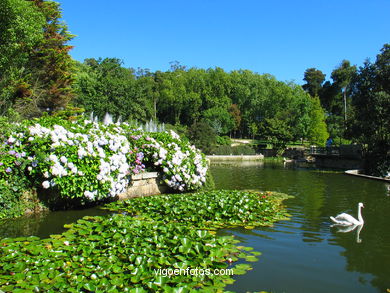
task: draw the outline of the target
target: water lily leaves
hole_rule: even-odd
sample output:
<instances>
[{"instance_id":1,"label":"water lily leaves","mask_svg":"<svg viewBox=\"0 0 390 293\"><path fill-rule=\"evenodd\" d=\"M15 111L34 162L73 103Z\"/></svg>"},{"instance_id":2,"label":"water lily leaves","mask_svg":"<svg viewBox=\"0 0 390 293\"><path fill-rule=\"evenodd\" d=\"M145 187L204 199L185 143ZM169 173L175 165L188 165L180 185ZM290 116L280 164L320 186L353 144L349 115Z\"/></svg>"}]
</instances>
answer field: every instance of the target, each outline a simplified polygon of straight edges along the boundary
<instances>
[{"instance_id":1,"label":"water lily leaves","mask_svg":"<svg viewBox=\"0 0 390 293\"><path fill-rule=\"evenodd\" d=\"M196 231L197 235L201 238L203 238L209 233L204 230L198 230Z\"/></svg>"},{"instance_id":2,"label":"water lily leaves","mask_svg":"<svg viewBox=\"0 0 390 293\"><path fill-rule=\"evenodd\" d=\"M252 255L248 255L250 256L246 256L245 259L246 261L250 262L254 262L258 261L258 258Z\"/></svg>"},{"instance_id":3,"label":"water lily leaves","mask_svg":"<svg viewBox=\"0 0 390 293\"><path fill-rule=\"evenodd\" d=\"M165 269L188 270L192 268L203 268L220 269L233 268L235 275L242 274L251 268L248 264L235 264L236 261L256 261L259 254L246 247L236 245L239 241L230 236L221 236L215 232L218 228L233 226L256 226L276 220L279 216L285 213L271 202L254 193L237 191L214 191L207 193L181 194L147 197L109 205L110 209L120 212L126 211L126 215L116 214L105 217L86 217L73 224L65 225L68 230L61 234L42 240L36 237L24 237L0 240L0 290L7 292L57 291L124 292L191 292L195 290L203 292L223 292L223 287L233 282L232 276L224 275L165 275L160 272ZM135 218L130 215L140 215Z\"/></svg>"},{"instance_id":4,"label":"water lily leaves","mask_svg":"<svg viewBox=\"0 0 390 293\"><path fill-rule=\"evenodd\" d=\"M106 208L116 212L126 213L132 215L136 214L146 219L160 220L166 222L180 222L190 224L200 228L219 228L231 226L244 226L248 229L252 229L257 226L268 225L287 216L281 204L282 200L288 197L287 195L270 193L263 193L255 191L215 190L212 191L193 193L183 195L179 194L162 195L150 197L144 197L131 199L124 202L115 202L106 206Z\"/></svg>"},{"instance_id":5,"label":"water lily leaves","mask_svg":"<svg viewBox=\"0 0 390 293\"><path fill-rule=\"evenodd\" d=\"M246 273L246 271L250 270L252 269L250 265L248 264L239 264L237 265L233 268L233 270L235 275L242 275Z\"/></svg>"}]
</instances>

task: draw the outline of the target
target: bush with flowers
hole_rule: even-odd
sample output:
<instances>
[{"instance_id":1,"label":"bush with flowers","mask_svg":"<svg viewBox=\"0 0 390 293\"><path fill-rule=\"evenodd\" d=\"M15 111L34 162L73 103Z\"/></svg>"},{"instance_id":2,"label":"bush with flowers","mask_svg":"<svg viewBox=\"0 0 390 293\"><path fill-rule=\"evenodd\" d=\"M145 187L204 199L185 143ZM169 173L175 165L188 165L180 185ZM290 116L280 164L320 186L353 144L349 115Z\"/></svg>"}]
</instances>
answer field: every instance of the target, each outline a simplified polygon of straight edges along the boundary
<instances>
[{"instance_id":1,"label":"bush with flowers","mask_svg":"<svg viewBox=\"0 0 390 293\"><path fill-rule=\"evenodd\" d=\"M43 189L54 190L64 199L76 199L81 204L99 201L115 197L124 191L131 181L131 175L150 170L161 172L163 181L173 190L182 191L194 190L202 187L206 179L207 165L203 154L193 146L173 132L155 133L147 133L133 129L126 123L119 123L107 125L86 120L74 121L69 121L53 117L44 117L18 125L17 129L8 134L0 148L0 180L19 174L25 175L33 185Z\"/></svg>"}]
</instances>

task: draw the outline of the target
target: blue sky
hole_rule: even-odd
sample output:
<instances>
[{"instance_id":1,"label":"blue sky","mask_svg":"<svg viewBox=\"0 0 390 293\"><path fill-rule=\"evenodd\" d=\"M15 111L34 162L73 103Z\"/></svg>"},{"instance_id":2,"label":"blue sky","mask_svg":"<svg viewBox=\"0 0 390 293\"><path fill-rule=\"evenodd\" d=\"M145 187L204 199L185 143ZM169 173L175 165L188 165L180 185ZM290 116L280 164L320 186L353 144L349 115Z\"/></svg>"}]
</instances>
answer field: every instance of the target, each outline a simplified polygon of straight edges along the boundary
<instances>
[{"instance_id":1,"label":"blue sky","mask_svg":"<svg viewBox=\"0 0 390 293\"><path fill-rule=\"evenodd\" d=\"M227 71L238 69L248 69L258 73L269 73L283 81L294 81L302 85L304 72L307 68L314 67L323 71L328 79L333 69L338 66L344 58L361 67L366 57L374 61L384 43L390 43L390 0L299 0L295 1L231 0L93 0L59 0L63 13L63 18L72 34L77 37L70 43L76 47L70 52L74 59L82 61L86 58L113 57L122 59L126 67L138 67L164 71L169 69L169 62L177 60L183 65L200 68L221 67Z\"/></svg>"}]
</instances>

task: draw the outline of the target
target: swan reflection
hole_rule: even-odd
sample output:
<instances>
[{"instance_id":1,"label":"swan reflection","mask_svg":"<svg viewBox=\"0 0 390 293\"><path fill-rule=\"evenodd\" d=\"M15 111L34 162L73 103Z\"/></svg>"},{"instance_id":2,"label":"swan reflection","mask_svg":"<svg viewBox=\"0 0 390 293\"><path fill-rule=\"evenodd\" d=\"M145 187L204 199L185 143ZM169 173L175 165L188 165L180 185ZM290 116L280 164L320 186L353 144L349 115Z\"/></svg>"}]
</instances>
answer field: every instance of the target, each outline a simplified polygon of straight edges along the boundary
<instances>
[{"instance_id":1,"label":"swan reflection","mask_svg":"<svg viewBox=\"0 0 390 293\"><path fill-rule=\"evenodd\" d=\"M361 244L362 240L360 237L360 233L364 225L365 224L357 225L346 226L342 226L335 224L330 226L332 227L336 227L338 228L337 232L343 233L347 233L353 231L357 228L356 237L356 242Z\"/></svg>"}]
</instances>

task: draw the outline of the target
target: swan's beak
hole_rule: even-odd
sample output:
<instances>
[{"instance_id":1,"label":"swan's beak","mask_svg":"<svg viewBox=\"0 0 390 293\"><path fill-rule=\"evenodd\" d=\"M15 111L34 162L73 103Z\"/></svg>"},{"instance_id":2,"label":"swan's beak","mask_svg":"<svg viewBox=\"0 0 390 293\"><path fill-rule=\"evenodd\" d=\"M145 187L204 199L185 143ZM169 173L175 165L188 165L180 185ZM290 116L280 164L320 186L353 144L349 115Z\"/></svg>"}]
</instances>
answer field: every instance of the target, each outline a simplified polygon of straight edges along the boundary
<instances>
[{"instance_id":1,"label":"swan's beak","mask_svg":"<svg viewBox=\"0 0 390 293\"><path fill-rule=\"evenodd\" d=\"M362 204L363 209L364 208L364 204Z\"/></svg>"}]
</instances>

